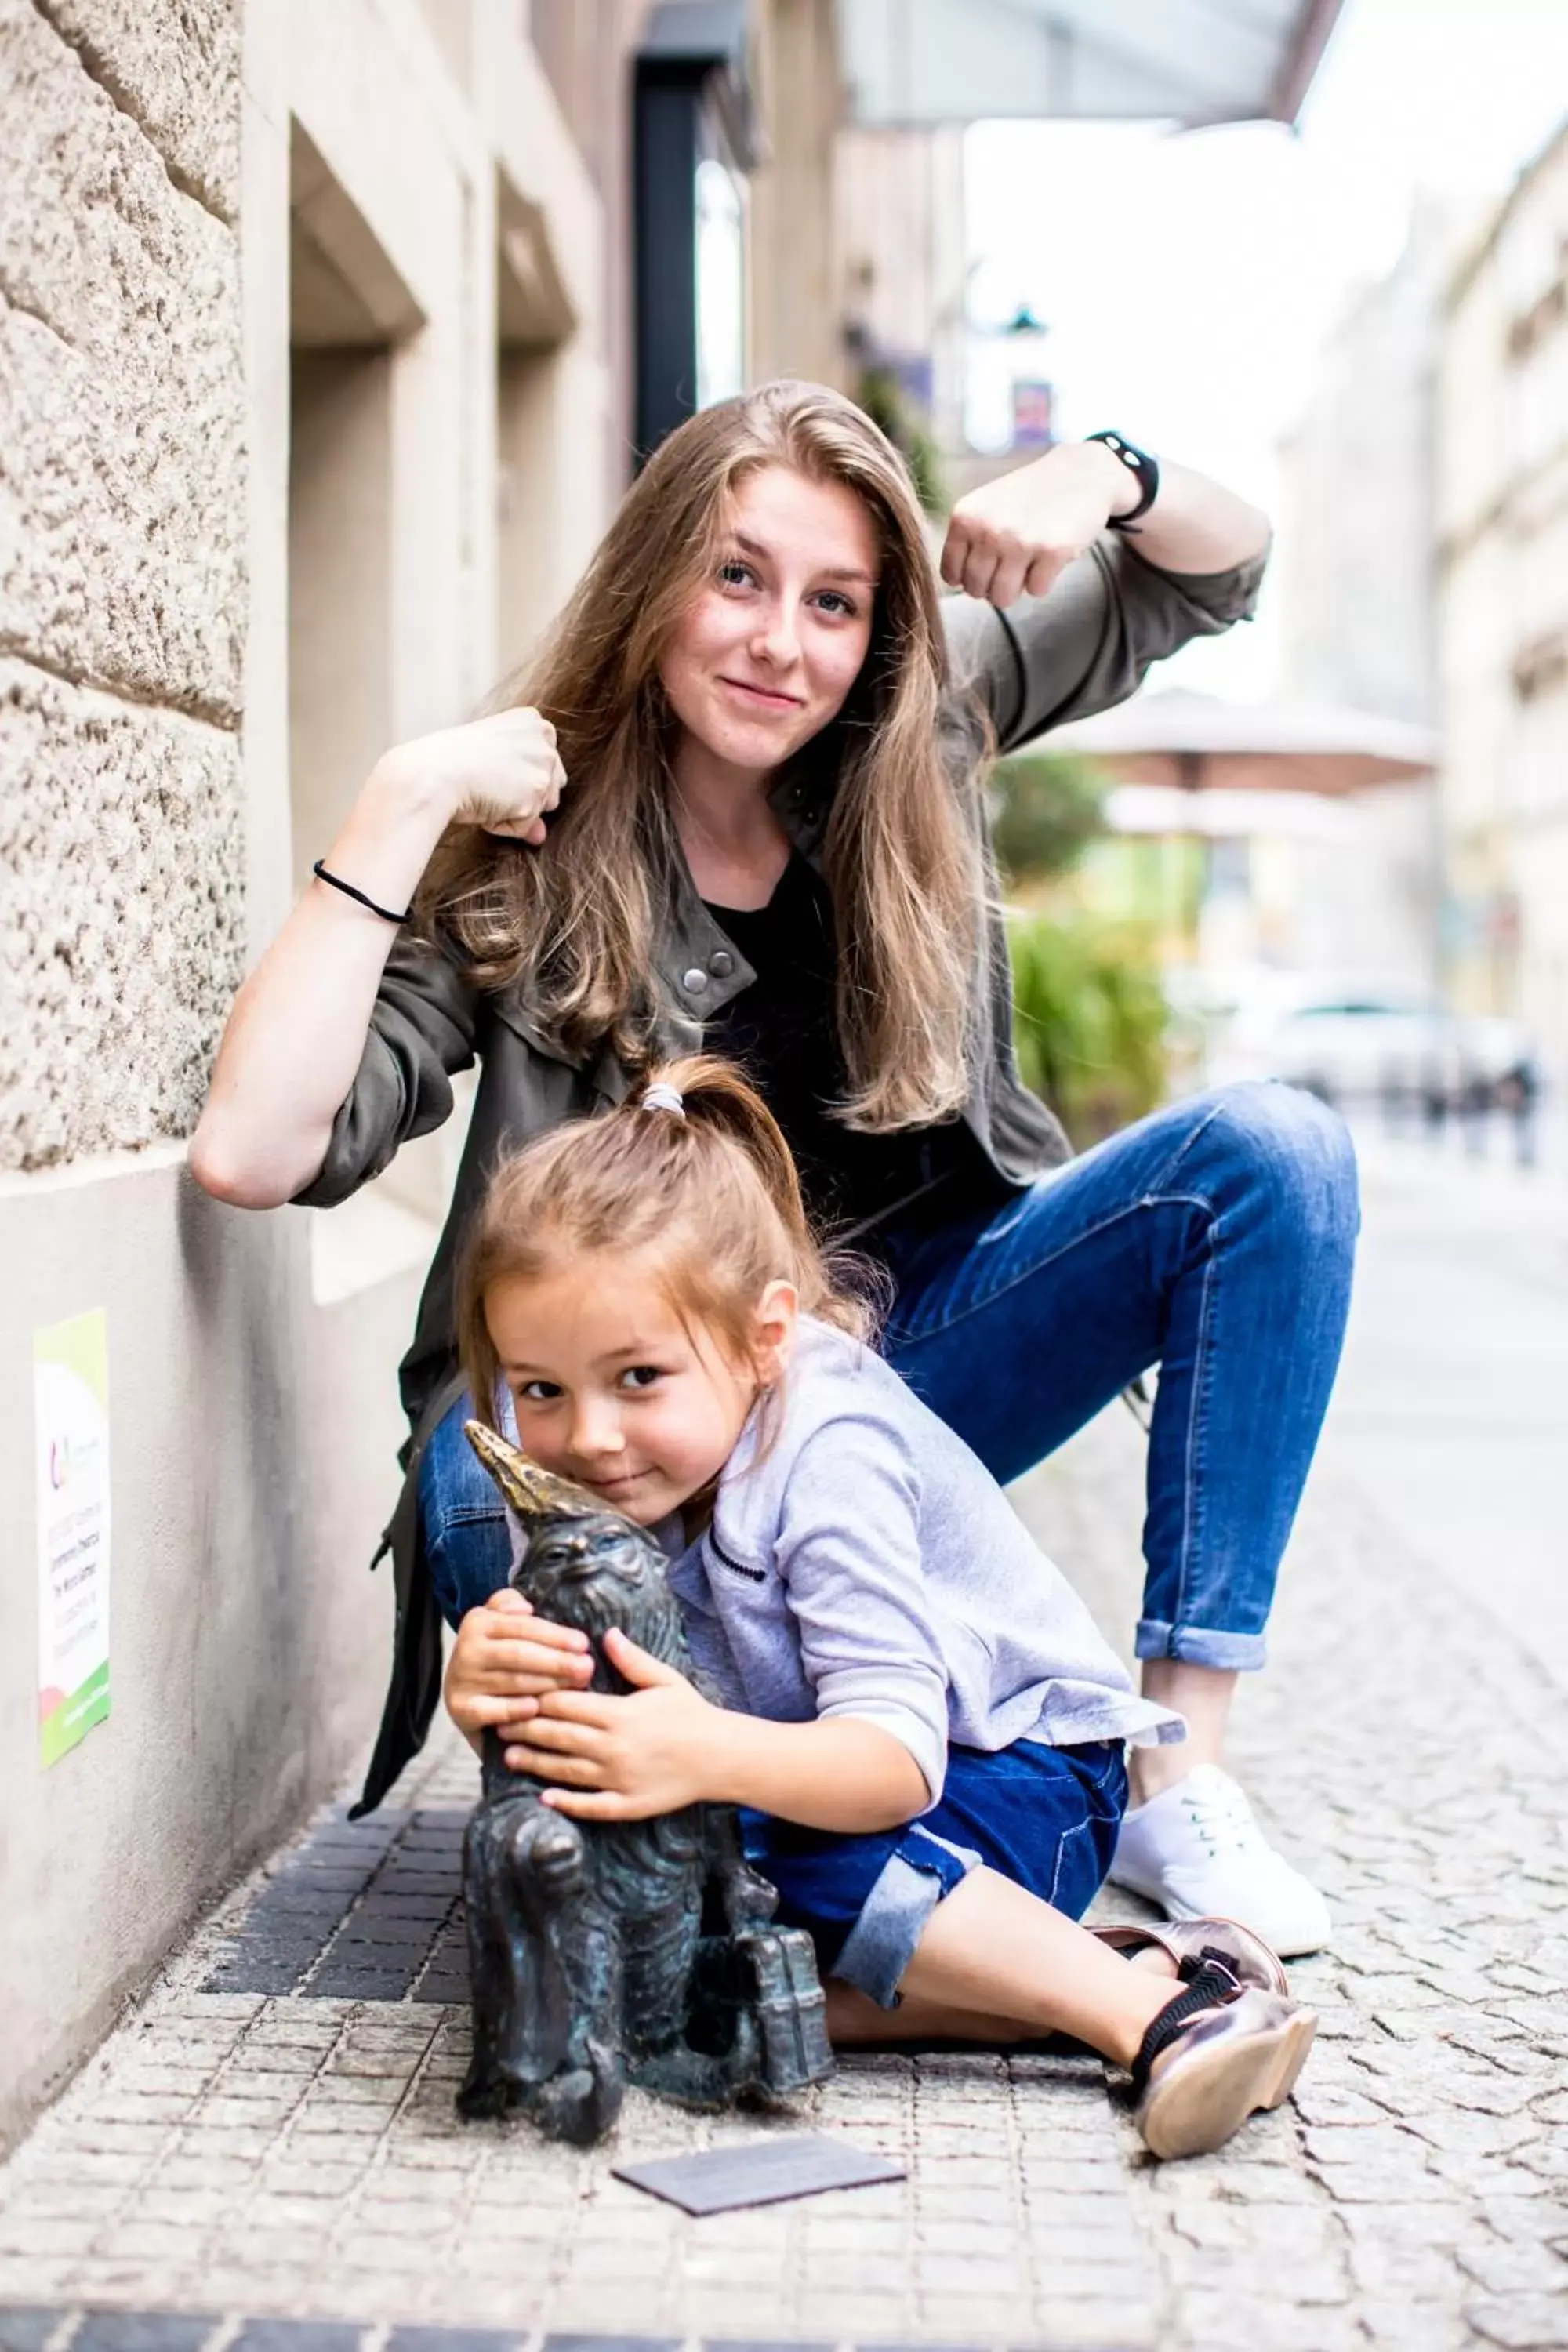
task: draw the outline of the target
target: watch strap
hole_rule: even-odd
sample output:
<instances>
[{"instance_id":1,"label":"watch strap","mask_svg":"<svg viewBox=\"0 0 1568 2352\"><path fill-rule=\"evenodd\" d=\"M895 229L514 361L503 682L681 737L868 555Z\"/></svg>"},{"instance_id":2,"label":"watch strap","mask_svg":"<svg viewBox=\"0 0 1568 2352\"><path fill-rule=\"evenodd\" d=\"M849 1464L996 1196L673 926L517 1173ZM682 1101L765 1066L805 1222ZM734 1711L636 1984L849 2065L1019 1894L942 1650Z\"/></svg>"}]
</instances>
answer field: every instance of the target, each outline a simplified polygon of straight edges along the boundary
<instances>
[{"instance_id":1,"label":"watch strap","mask_svg":"<svg viewBox=\"0 0 1568 2352\"><path fill-rule=\"evenodd\" d=\"M1085 436L1086 440L1103 443L1138 481L1140 491L1138 501L1126 514L1108 518L1109 529L1136 533L1137 521L1152 508L1159 491L1160 471L1156 458L1113 429L1101 429Z\"/></svg>"}]
</instances>

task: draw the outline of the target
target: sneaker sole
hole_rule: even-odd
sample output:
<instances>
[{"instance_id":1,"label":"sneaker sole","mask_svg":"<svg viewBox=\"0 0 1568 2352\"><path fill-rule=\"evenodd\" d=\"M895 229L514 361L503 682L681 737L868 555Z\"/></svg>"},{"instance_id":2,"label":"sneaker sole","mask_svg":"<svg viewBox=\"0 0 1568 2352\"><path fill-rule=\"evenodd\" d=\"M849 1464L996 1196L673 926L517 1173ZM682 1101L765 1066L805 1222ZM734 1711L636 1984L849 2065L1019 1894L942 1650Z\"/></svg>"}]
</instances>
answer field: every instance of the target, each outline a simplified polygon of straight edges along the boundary
<instances>
[{"instance_id":1,"label":"sneaker sole","mask_svg":"<svg viewBox=\"0 0 1568 2352\"><path fill-rule=\"evenodd\" d=\"M1300 1958L1328 1948L1331 1937L1331 1927L1321 1937L1289 1937L1279 1942L1262 1936L1262 1930L1253 1929L1281 1959ZM1192 1920L1209 1916L1197 1908L1155 1895L1145 1898L1158 1903L1172 1918Z\"/></svg>"},{"instance_id":2,"label":"sneaker sole","mask_svg":"<svg viewBox=\"0 0 1568 2352\"><path fill-rule=\"evenodd\" d=\"M1163 1890L1157 1882L1152 1883L1113 1869L1108 1875L1110 1883L1135 1894L1156 1907L1172 1920L1188 1921L1217 1916L1184 1903ZM1303 1958L1328 1948L1331 1939L1331 1922L1329 1931L1316 1939L1299 1936L1280 1941L1255 1927L1251 1929L1282 1959ZM1250 1927L1251 1922L1237 1922Z\"/></svg>"},{"instance_id":3,"label":"sneaker sole","mask_svg":"<svg viewBox=\"0 0 1568 2352\"><path fill-rule=\"evenodd\" d=\"M1194 2054L1152 2090L1138 2118L1142 2137L1153 2156L1171 2158L1213 2152L1225 2144L1253 2113L1276 2109L1285 2101L1297 2081L1315 2037L1319 2019L1313 2011L1300 2007L1273 2030L1262 2031L1242 2042L1218 2042Z\"/></svg>"}]
</instances>

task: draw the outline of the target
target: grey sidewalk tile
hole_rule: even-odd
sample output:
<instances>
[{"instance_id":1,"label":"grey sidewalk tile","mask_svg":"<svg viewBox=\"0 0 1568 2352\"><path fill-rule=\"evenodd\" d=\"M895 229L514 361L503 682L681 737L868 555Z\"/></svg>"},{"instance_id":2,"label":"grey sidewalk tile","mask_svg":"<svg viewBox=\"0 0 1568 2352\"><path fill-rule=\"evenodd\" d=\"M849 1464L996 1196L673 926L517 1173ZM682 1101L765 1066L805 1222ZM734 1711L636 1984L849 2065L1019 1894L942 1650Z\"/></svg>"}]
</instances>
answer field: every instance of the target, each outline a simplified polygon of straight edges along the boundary
<instances>
[{"instance_id":1,"label":"grey sidewalk tile","mask_svg":"<svg viewBox=\"0 0 1568 2352\"><path fill-rule=\"evenodd\" d=\"M83 2316L71 2340L71 2352L196 2352L214 2334L219 2323L214 2315L196 2315L165 2311L150 2312L94 2310Z\"/></svg>"},{"instance_id":2,"label":"grey sidewalk tile","mask_svg":"<svg viewBox=\"0 0 1568 2352\"><path fill-rule=\"evenodd\" d=\"M0 2308L0 2352L41 2352L64 2315L60 2308L10 2306Z\"/></svg>"},{"instance_id":3,"label":"grey sidewalk tile","mask_svg":"<svg viewBox=\"0 0 1568 2352\"><path fill-rule=\"evenodd\" d=\"M415 1895L374 1885L357 1907L353 1916L361 1924L368 1919L402 1923L411 1929L423 1927L434 1932L446 1927L453 1909L453 1900L442 1894Z\"/></svg>"},{"instance_id":4,"label":"grey sidewalk tile","mask_svg":"<svg viewBox=\"0 0 1568 2352\"><path fill-rule=\"evenodd\" d=\"M544 2336L541 2352L679 2352L682 2339L678 2336L657 2336L611 2334L551 2333Z\"/></svg>"},{"instance_id":5,"label":"grey sidewalk tile","mask_svg":"<svg viewBox=\"0 0 1568 2352\"><path fill-rule=\"evenodd\" d=\"M298 1879L281 1878L271 1882L258 1896L245 1916L245 1925L252 1928L262 1927L304 1934L318 1916L330 1917L341 1916L344 1898L339 1891Z\"/></svg>"},{"instance_id":6,"label":"grey sidewalk tile","mask_svg":"<svg viewBox=\"0 0 1568 2352\"><path fill-rule=\"evenodd\" d=\"M360 2352L364 2328L351 2322L253 2316L246 2321L232 2340L229 2352Z\"/></svg>"},{"instance_id":7,"label":"grey sidewalk tile","mask_svg":"<svg viewBox=\"0 0 1568 2352\"><path fill-rule=\"evenodd\" d=\"M324 1966L302 1990L305 1997L395 2003L401 2002L410 1990L414 1972L408 1969L387 1970L358 1968L349 1963Z\"/></svg>"},{"instance_id":8,"label":"grey sidewalk tile","mask_svg":"<svg viewBox=\"0 0 1568 2352\"><path fill-rule=\"evenodd\" d=\"M383 2352L515 2352L526 2341L528 2331L405 2325L391 2329Z\"/></svg>"},{"instance_id":9,"label":"grey sidewalk tile","mask_svg":"<svg viewBox=\"0 0 1568 2352\"><path fill-rule=\"evenodd\" d=\"M294 1990L302 1972L294 1963L284 1965L265 1961L245 1961L237 1959L216 1968L206 1979L206 1988L216 1993L254 1993L268 1997L285 1997Z\"/></svg>"},{"instance_id":10,"label":"grey sidewalk tile","mask_svg":"<svg viewBox=\"0 0 1568 2352\"><path fill-rule=\"evenodd\" d=\"M353 1928L337 1935L321 1957L322 1967L372 1968L385 1972L405 1971L409 1980L424 1967L428 1957L431 1938L424 1931L412 1940L402 1933L377 1934L373 1922L368 1931L359 1929L357 1919Z\"/></svg>"},{"instance_id":11,"label":"grey sidewalk tile","mask_svg":"<svg viewBox=\"0 0 1568 2352\"><path fill-rule=\"evenodd\" d=\"M367 1856L361 1862L346 1862L334 1857L316 1861L307 1856L292 1864L278 1884L318 1895L340 1894L350 1898L363 1889L377 1865L377 1858Z\"/></svg>"}]
</instances>

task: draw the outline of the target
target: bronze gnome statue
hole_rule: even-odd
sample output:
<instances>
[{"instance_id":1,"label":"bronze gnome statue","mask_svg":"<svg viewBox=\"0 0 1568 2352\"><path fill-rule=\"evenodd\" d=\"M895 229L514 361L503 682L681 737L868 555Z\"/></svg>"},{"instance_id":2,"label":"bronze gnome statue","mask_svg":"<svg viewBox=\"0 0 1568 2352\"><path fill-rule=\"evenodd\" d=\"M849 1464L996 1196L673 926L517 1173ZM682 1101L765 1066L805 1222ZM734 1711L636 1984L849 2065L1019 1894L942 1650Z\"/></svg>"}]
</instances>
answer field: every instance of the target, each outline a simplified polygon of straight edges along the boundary
<instances>
[{"instance_id":1,"label":"bronze gnome statue","mask_svg":"<svg viewBox=\"0 0 1568 2352\"><path fill-rule=\"evenodd\" d=\"M541 1803L541 1781L508 1769L494 1731L485 1733L481 1798L465 1835L464 1873L473 2008L473 2056L457 2104L468 2117L524 2112L549 2136L587 2145L613 2126L628 2082L691 2106L717 2109L742 2096L795 2091L828 2073L832 2063L813 1945L803 1932L773 1927L775 1891L743 1862L733 1810L709 1803L633 1822L575 1822ZM591 1689L622 1693L629 1687L602 1654L602 1637L613 1625L665 1664L691 1671L678 1609L652 1538L584 1490L542 1471L492 1431L470 1421L467 1433L523 1530L524 1549L510 1581L542 1616L588 1633L595 1661Z\"/></svg>"}]
</instances>

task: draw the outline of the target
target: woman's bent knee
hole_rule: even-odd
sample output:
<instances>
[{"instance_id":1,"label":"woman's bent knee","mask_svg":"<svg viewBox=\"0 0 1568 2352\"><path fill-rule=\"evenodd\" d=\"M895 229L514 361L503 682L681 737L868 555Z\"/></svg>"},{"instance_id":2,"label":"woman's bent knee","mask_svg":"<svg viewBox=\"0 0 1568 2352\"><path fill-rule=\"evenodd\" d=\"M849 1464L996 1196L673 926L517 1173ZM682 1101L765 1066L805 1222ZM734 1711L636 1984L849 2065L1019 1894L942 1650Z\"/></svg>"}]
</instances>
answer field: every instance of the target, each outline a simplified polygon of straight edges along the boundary
<instances>
[{"instance_id":1,"label":"woman's bent knee","mask_svg":"<svg viewBox=\"0 0 1568 2352\"><path fill-rule=\"evenodd\" d=\"M418 1498L422 1534L433 1588L443 1616L454 1630L469 1609L481 1605L509 1582L511 1565L510 1538L500 1496L466 1440L462 1424L471 1409L466 1397L454 1406L431 1435L420 1470Z\"/></svg>"},{"instance_id":2,"label":"woman's bent knee","mask_svg":"<svg viewBox=\"0 0 1568 2352\"><path fill-rule=\"evenodd\" d=\"M1316 1248L1351 1250L1360 1224L1359 1181L1353 1143L1342 1117L1314 1095L1280 1080L1245 1080L1222 1089L1215 1099L1219 1116L1215 1122L1233 1150L1239 1150L1250 1187L1264 1200L1272 1216L1287 1222Z\"/></svg>"}]
</instances>

